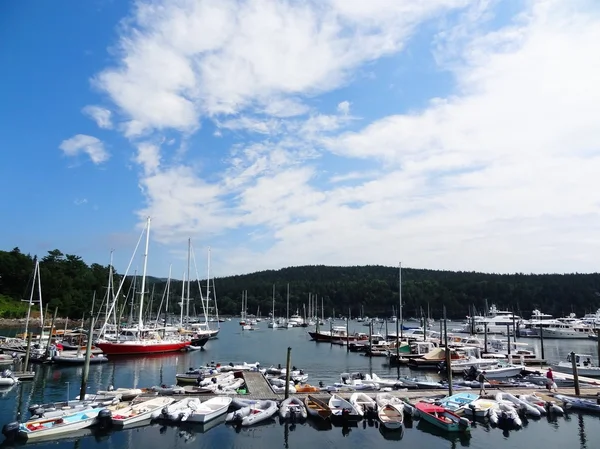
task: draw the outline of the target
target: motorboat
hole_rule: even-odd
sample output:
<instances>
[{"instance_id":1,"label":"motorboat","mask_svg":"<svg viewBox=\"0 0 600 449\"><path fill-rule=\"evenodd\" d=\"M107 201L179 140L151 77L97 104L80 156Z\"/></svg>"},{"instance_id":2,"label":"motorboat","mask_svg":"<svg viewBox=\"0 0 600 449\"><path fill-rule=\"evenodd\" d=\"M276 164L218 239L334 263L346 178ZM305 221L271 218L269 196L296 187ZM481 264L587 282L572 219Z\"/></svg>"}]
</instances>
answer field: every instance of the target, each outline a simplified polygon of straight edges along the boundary
<instances>
[{"instance_id":1,"label":"motorboat","mask_svg":"<svg viewBox=\"0 0 600 449\"><path fill-rule=\"evenodd\" d=\"M435 404L426 402L418 402L415 406L418 411L421 418L437 427L449 432L469 432L471 423L468 419L460 417L455 413Z\"/></svg>"},{"instance_id":2,"label":"motorboat","mask_svg":"<svg viewBox=\"0 0 600 449\"><path fill-rule=\"evenodd\" d=\"M374 399L364 393L358 392L354 392L350 397L349 401L356 409L361 416L364 416L375 413L377 409L377 405Z\"/></svg>"},{"instance_id":3,"label":"motorboat","mask_svg":"<svg viewBox=\"0 0 600 449\"><path fill-rule=\"evenodd\" d=\"M272 417L278 411L278 407L276 401L267 400L262 401L256 401L253 405L248 405L227 415L225 421L244 426L250 426L266 420Z\"/></svg>"},{"instance_id":4,"label":"motorboat","mask_svg":"<svg viewBox=\"0 0 600 449\"><path fill-rule=\"evenodd\" d=\"M157 396L129 406L121 409L112 416L112 424L116 427L124 428L143 421L150 420L153 414L158 411L174 402L173 398L165 396Z\"/></svg>"},{"instance_id":5,"label":"motorboat","mask_svg":"<svg viewBox=\"0 0 600 449\"><path fill-rule=\"evenodd\" d=\"M456 412L457 410L462 409L469 405L472 402L479 399L479 395L474 394L466 392L461 392L450 396L449 396L438 401L439 405L443 407L448 410Z\"/></svg>"},{"instance_id":6,"label":"motorboat","mask_svg":"<svg viewBox=\"0 0 600 449\"><path fill-rule=\"evenodd\" d=\"M332 418L344 419L349 421L358 420L362 419L362 415L353 404L346 400L335 394L332 394L329 400L328 405L331 410Z\"/></svg>"}]
</instances>

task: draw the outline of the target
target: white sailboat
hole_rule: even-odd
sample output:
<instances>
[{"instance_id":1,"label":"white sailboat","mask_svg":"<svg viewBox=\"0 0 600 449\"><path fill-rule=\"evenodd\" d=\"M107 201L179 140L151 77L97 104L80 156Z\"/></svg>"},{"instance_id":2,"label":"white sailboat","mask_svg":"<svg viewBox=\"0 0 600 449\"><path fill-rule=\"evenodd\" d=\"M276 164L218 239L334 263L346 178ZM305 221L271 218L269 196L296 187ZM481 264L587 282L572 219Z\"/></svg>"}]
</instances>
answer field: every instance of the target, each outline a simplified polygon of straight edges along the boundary
<instances>
[{"instance_id":1,"label":"white sailboat","mask_svg":"<svg viewBox=\"0 0 600 449\"><path fill-rule=\"evenodd\" d=\"M273 284L272 306L272 319L268 326L270 328L276 329L278 326L277 322L275 320L275 284Z\"/></svg>"}]
</instances>

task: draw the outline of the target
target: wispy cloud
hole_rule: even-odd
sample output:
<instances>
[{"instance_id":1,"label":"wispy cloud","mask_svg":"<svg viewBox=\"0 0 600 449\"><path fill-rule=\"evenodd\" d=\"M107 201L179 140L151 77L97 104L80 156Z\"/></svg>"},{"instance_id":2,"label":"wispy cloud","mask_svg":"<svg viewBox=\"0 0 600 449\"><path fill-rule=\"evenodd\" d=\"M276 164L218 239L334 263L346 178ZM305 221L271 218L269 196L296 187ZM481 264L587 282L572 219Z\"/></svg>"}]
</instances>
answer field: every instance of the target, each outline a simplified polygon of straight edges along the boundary
<instances>
[{"instance_id":1,"label":"wispy cloud","mask_svg":"<svg viewBox=\"0 0 600 449\"><path fill-rule=\"evenodd\" d=\"M100 164L107 161L110 157L109 153L106 150L102 141L92 136L82 134L78 134L61 142L59 147L66 156L74 157L80 154L87 154L94 164Z\"/></svg>"},{"instance_id":2,"label":"wispy cloud","mask_svg":"<svg viewBox=\"0 0 600 449\"><path fill-rule=\"evenodd\" d=\"M119 61L95 77L97 85L108 94L126 122L125 135L155 143L165 130L190 136L208 119L218 126L213 137L239 137L221 158L217 173L192 160L203 150L190 147L190 159L170 161L167 147L136 141L140 180L146 202L139 216L153 215L154 238L171 245L195 234L220 243L224 271L235 272L297 264L396 263L400 257L419 267L533 271L558 269L570 256L591 267L600 244L593 239L597 209L600 129L595 122L600 113L599 56L594 44L600 41L600 16L586 1L529 3L507 24L499 25L490 20L499 2L437 1L356 2L343 0L305 3L225 0L197 2L140 2L121 37ZM325 95L351 83L367 63L401 51L421 24L450 10L460 12L444 20L431 46L440 69L453 76L454 92L443 98L432 98L423 107L374 119L361 118L360 102L347 91L326 108L319 106ZM228 241L228 233L237 230L243 235L268 234L258 245Z\"/></svg>"},{"instance_id":3,"label":"wispy cloud","mask_svg":"<svg viewBox=\"0 0 600 449\"><path fill-rule=\"evenodd\" d=\"M96 123L98 127L105 129L112 129L113 126L112 121L112 114L110 110L97 106L91 105L83 107L82 111L83 113L93 119Z\"/></svg>"},{"instance_id":4,"label":"wispy cloud","mask_svg":"<svg viewBox=\"0 0 600 449\"><path fill-rule=\"evenodd\" d=\"M80 206L88 203L88 200L85 198L76 198L74 201L74 205L76 206Z\"/></svg>"}]
</instances>

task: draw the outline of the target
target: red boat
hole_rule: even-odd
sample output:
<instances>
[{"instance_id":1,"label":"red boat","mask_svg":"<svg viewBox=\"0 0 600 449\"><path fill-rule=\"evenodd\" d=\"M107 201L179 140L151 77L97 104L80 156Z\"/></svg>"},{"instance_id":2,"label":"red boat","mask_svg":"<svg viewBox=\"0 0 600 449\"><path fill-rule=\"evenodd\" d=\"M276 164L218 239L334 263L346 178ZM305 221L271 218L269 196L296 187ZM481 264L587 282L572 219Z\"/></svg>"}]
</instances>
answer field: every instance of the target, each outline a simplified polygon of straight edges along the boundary
<instances>
[{"instance_id":1,"label":"red boat","mask_svg":"<svg viewBox=\"0 0 600 449\"><path fill-rule=\"evenodd\" d=\"M95 344L107 355L127 355L150 354L177 352L183 350L192 343L190 341L168 340L135 340L131 341L111 342L103 342Z\"/></svg>"}]
</instances>

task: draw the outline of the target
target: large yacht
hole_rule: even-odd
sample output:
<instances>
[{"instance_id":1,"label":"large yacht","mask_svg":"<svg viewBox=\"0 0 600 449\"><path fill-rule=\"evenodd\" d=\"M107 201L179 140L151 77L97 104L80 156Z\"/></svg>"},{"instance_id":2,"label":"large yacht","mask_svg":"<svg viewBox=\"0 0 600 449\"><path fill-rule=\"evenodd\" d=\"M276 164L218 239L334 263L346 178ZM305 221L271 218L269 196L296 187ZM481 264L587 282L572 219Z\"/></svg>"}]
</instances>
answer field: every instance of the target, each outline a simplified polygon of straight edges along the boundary
<instances>
[{"instance_id":1,"label":"large yacht","mask_svg":"<svg viewBox=\"0 0 600 449\"><path fill-rule=\"evenodd\" d=\"M587 339L595 333L593 327L576 318L575 314L573 313L566 317L553 319L550 315L542 314L538 311L534 311L532 319L524 323L525 329L533 332L533 334L527 336L535 336L539 337L542 333L544 338L580 339Z\"/></svg>"},{"instance_id":2,"label":"large yacht","mask_svg":"<svg viewBox=\"0 0 600 449\"><path fill-rule=\"evenodd\" d=\"M465 331L469 331L472 322L474 321L474 329L475 333L481 334L485 333L487 326L487 333L492 334L506 334L508 328L510 333L512 332L511 328L514 326L519 326L522 322L522 318L509 311L499 310L493 303L486 316L479 316L467 317L467 322L465 326Z\"/></svg>"}]
</instances>

